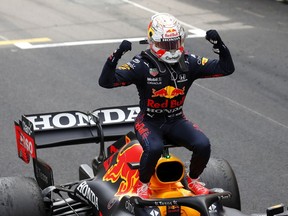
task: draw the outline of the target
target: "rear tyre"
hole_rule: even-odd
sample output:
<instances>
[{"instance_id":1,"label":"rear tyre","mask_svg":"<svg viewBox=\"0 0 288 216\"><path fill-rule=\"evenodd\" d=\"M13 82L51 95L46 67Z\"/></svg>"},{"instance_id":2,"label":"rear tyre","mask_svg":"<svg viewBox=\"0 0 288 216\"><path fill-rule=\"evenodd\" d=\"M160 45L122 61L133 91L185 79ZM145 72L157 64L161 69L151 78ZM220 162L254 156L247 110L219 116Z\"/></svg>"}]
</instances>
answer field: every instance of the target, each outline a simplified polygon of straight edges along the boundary
<instances>
[{"instance_id":1,"label":"rear tyre","mask_svg":"<svg viewBox=\"0 0 288 216\"><path fill-rule=\"evenodd\" d=\"M231 199L223 200L221 201L224 206L236 209L241 210L241 203L239 190L237 181L234 173L231 167L227 161L223 159L219 159L211 158L210 159L204 171L201 175L200 177L201 181L205 183L207 188L221 188L226 191L228 191L232 193L232 197Z\"/></svg>"},{"instance_id":2,"label":"rear tyre","mask_svg":"<svg viewBox=\"0 0 288 216\"><path fill-rule=\"evenodd\" d=\"M34 179L26 177L4 177L0 179L0 215L11 216L46 216L45 209L43 200L40 189Z\"/></svg>"}]
</instances>

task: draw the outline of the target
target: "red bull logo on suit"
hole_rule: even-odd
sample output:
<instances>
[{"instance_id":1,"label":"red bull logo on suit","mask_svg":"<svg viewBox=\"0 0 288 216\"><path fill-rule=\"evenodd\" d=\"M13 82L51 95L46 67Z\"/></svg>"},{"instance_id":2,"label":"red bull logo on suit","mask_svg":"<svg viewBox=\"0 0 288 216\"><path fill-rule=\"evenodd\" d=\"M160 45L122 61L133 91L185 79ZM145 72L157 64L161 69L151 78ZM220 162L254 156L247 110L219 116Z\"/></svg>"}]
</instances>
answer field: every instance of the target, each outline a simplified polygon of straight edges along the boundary
<instances>
[{"instance_id":1,"label":"red bull logo on suit","mask_svg":"<svg viewBox=\"0 0 288 216\"><path fill-rule=\"evenodd\" d=\"M184 104L185 96L185 87L181 88L176 88L172 86L167 86L158 90L152 89L152 98L158 97L162 98L166 98L166 99L160 102L158 100L150 99L147 100L147 110L148 112L161 113L165 112L169 113L173 113L178 111L182 109L182 105ZM183 97L179 97L176 99L172 99L178 96L182 96Z\"/></svg>"},{"instance_id":2,"label":"red bull logo on suit","mask_svg":"<svg viewBox=\"0 0 288 216\"><path fill-rule=\"evenodd\" d=\"M185 93L185 87L181 88L183 89L172 87L174 86L167 86L159 90L152 89L152 95L153 93L152 97L164 97L170 99L171 99L179 95L184 95Z\"/></svg>"}]
</instances>

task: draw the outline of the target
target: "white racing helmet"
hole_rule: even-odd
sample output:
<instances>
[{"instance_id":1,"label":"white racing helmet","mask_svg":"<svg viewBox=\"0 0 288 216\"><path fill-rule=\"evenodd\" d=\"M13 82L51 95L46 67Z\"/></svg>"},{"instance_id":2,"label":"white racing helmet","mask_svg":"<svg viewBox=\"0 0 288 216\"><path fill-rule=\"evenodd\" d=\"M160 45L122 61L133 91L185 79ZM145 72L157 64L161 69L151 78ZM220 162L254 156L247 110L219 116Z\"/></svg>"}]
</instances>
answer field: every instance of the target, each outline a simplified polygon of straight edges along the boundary
<instances>
[{"instance_id":1,"label":"white racing helmet","mask_svg":"<svg viewBox=\"0 0 288 216\"><path fill-rule=\"evenodd\" d=\"M159 13L152 16L150 22L148 26L148 40L150 47L151 52L159 59L166 63L173 64L178 62L181 56L184 51L184 47L185 33L184 28L180 24L178 20L173 16L169 14L165 13Z\"/></svg>"}]
</instances>

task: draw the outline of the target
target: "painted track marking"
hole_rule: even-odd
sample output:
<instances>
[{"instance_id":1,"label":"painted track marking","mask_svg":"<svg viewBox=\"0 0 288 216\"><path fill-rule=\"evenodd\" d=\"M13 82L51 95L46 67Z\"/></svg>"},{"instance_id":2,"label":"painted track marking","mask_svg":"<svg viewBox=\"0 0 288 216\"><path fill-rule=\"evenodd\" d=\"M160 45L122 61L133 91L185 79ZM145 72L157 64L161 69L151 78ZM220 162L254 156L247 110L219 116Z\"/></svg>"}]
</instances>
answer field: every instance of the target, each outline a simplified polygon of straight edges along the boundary
<instances>
[{"instance_id":1,"label":"painted track marking","mask_svg":"<svg viewBox=\"0 0 288 216\"><path fill-rule=\"evenodd\" d=\"M20 43L38 43L47 42L51 41L51 39L46 37L42 38L38 38L24 39L12 40L8 40L0 41L0 46L8 45L12 45L15 44L13 45Z\"/></svg>"}]
</instances>

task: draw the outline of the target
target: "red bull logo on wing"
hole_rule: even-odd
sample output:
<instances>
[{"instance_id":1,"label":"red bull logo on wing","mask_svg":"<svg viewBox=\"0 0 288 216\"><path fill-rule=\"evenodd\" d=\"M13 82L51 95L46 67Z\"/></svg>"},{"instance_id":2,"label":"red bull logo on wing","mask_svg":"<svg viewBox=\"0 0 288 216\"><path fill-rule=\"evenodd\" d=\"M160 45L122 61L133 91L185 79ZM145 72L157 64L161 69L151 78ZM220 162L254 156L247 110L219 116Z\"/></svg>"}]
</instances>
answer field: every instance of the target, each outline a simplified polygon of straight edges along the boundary
<instances>
[{"instance_id":1,"label":"red bull logo on wing","mask_svg":"<svg viewBox=\"0 0 288 216\"><path fill-rule=\"evenodd\" d=\"M136 162L140 161L140 158L142 154L142 149L141 145L138 143L130 146L128 145L124 146L122 150L118 153L116 160L116 163L109 168L106 173L103 177L103 181L110 181L113 183L115 183L120 180L120 182L118 190L115 195L116 196L120 196L126 194L133 193L134 186L137 182L139 177L139 172L137 169L133 170L128 166L128 162Z\"/></svg>"},{"instance_id":2,"label":"red bull logo on wing","mask_svg":"<svg viewBox=\"0 0 288 216\"><path fill-rule=\"evenodd\" d=\"M183 89L176 88L172 86L167 86L159 90L152 89L152 95L153 93L152 97L164 97L170 99L171 99L179 95L184 95L185 93L185 87L181 88Z\"/></svg>"}]
</instances>

